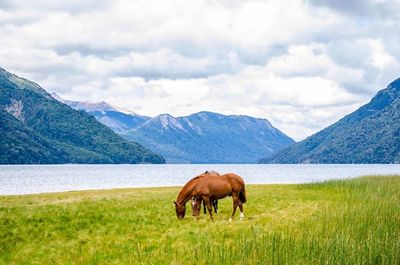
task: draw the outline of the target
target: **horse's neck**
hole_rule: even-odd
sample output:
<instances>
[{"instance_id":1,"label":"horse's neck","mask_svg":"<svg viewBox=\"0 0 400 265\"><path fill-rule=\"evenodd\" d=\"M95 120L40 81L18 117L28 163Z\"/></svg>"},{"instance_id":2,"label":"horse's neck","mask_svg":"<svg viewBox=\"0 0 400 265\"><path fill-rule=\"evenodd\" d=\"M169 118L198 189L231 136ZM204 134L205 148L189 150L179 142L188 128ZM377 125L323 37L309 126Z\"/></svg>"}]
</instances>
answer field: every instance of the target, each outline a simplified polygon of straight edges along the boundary
<instances>
[{"instance_id":1,"label":"horse's neck","mask_svg":"<svg viewBox=\"0 0 400 265\"><path fill-rule=\"evenodd\" d=\"M184 186L178 196L177 201L178 203L182 204L186 204L186 202L190 200L192 196L192 192L194 187L194 183L190 182L192 183L187 183L189 184Z\"/></svg>"}]
</instances>

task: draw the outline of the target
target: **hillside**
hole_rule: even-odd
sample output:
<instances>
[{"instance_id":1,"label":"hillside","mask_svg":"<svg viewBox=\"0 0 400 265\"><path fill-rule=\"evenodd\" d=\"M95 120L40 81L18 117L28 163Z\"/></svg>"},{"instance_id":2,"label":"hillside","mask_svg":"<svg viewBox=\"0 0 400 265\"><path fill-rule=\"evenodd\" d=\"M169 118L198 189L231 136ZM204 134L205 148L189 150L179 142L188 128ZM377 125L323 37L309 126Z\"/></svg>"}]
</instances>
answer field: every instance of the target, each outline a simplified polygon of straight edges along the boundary
<instances>
[{"instance_id":1,"label":"hillside","mask_svg":"<svg viewBox=\"0 0 400 265\"><path fill-rule=\"evenodd\" d=\"M144 116L139 115L133 112L126 110L113 106L108 103L103 101L95 103L87 101L76 101L66 100L53 93L52 96L56 99L64 103L77 110L83 110L95 117L99 121L105 125L110 128L115 132L119 134L126 134L128 130L132 129L138 126L146 121L150 119L150 117Z\"/></svg>"},{"instance_id":2,"label":"hillside","mask_svg":"<svg viewBox=\"0 0 400 265\"><path fill-rule=\"evenodd\" d=\"M16 76L0 68L0 128L1 135L0 160L1 164L88 163L163 163L164 159L146 149L140 145L123 139L84 111L77 111L55 99L37 84Z\"/></svg>"},{"instance_id":3,"label":"hillside","mask_svg":"<svg viewBox=\"0 0 400 265\"><path fill-rule=\"evenodd\" d=\"M354 112L346 116L334 124L302 141L274 154L271 157L260 160L261 163L400 163L400 79L397 79L386 88L378 92L369 103L361 107Z\"/></svg>"},{"instance_id":4,"label":"hillside","mask_svg":"<svg viewBox=\"0 0 400 265\"><path fill-rule=\"evenodd\" d=\"M225 115L204 111L184 117L174 117L168 114L162 114L152 118L117 108L105 102L93 103L85 101L79 102L59 99L74 108L84 110L125 138L139 143L164 156L168 163L255 163L261 157L272 153L293 143L293 140L271 125L268 120L239 115Z\"/></svg>"},{"instance_id":5,"label":"hillside","mask_svg":"<svg viewBox=\"0 0 400 265\"><path fill-rule=\"evenodd\" d=\"M127 132L126 138L138 142L163 155L169 163L255 163L260 156L269 154L288 145L293 143L293 140L275 128L265 119L259 119L246 116L234 115L228 116L210 112L200 112L184 117L176 118L167 114L163 114L148 120L139 126Z\"/></svg>"}]
</instances>

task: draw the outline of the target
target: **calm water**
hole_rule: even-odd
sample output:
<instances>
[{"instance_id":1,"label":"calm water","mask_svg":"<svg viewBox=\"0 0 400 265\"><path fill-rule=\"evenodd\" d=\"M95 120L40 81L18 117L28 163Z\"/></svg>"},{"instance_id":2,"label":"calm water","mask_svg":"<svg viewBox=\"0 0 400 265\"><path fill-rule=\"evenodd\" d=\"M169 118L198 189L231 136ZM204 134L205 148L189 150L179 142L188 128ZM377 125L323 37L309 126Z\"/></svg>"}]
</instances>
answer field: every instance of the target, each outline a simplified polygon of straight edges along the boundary
<instances>
[{"instance_id":1,"label":"calm water","mask_svg":"<svg viewBox=\"0 0 400 265\"><path fill-rule=\"evenodd\" d=\"M380 174L381 175L400 174L400 165L291 165L262 165L254 164L252 165L48 165L0 166L0 195L27 194L78 190L141 187L180 186L193 177L207 170L215 170L221 173L234 172L242 176L247 184L298 183L305 183L337 178L345 178L366 175Z\"/></svg>"}]
</instances>

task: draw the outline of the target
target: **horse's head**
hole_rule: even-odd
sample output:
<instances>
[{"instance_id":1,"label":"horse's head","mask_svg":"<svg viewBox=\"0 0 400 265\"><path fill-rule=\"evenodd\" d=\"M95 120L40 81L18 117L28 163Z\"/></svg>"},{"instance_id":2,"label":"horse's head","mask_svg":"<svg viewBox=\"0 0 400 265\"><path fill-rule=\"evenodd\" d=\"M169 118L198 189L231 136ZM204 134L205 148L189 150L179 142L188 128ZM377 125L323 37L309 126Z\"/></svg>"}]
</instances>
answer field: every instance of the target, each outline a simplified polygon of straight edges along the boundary
<instances>
[{"instance_id":1,"label":"horse's head","mask_svg":"<svg viewBox=\"0 0 400 265\"><path fill-rule=\"evenodd\" d=\"M178 218L179 219L183 219L185 215L185 211L186 209L185 204L181 204L175 201L174 202L175 206L176 214Z\"/></svg>"}]
</instances>

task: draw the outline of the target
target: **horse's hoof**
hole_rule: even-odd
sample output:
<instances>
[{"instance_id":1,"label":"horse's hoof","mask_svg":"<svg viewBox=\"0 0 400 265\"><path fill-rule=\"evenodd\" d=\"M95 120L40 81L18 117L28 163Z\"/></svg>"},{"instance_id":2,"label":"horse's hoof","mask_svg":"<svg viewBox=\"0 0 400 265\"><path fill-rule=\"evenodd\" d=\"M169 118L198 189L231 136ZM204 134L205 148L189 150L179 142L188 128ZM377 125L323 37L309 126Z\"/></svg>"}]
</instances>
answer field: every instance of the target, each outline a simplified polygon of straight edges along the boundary
<instances>
[{"instance_id":1,"label":"horse's hoof","mask_svg":"<svg viewBox=\"0 0 400 265\"><path fill-rule=\"evenodd\" d=\"M229 222L232 222L234 220L231 218L230 217Z\"/></svg>"}]
</instances>

